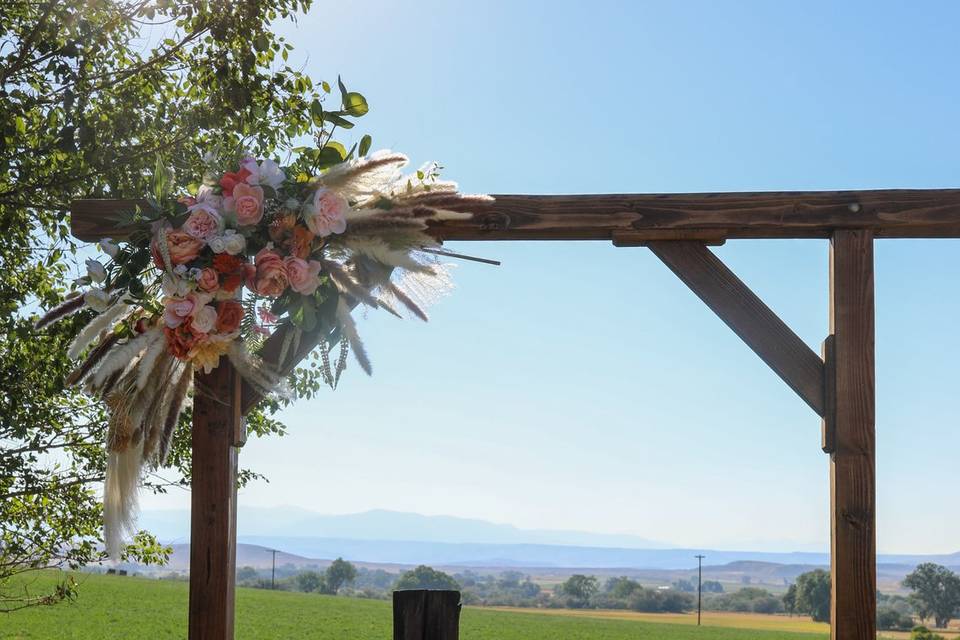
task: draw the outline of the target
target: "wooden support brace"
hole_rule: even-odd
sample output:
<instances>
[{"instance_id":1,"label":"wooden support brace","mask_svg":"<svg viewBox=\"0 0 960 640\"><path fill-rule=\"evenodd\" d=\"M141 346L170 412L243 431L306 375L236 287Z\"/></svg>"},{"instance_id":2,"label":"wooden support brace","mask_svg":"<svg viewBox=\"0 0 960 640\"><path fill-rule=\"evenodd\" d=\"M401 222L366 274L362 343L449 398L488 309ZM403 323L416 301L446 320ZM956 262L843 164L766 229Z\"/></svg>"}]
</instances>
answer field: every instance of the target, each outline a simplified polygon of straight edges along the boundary
<instances>
[{"instance_id":1,"label":"wooden support brace","mask_svg":"<svg viewBox=\"0 0 960 640\"><path fill-rule=\"evenodd\" d=\"M831 240L830 279L830 326L833 342L832 390L826 395L834 397L833 417L834 421L830 461L831 516L831 568L832 584L831 615L833 640L874 640L876 636L875 412L874 309L873 233L866 230L837 230Z\"/></svg>"},{"instance_id":2,"label":"wooden support brace","mask_svg":"<svg viewBox=\"0 0 960 640\"><path fill-rule=\"evenodd\" d=\"M394 640L459 640L459 621L461 606L461 595L459 591L451 590L406 590L393 592Z\"/></svg>"},{"instance_id":3,"label":"wooden support brace","mask_svg":"<svg viewBox=\"0 0 960 640\"><path fill-rule=\"evenodd\" d=\"M824 372L823 361L716 256L701 241L649 241L645 244L820 416L824 416Z\"/></svg>"},{"instance_id":4,"label":"wooden support brace","mask_svg":"<svg viewBox=\"0 0 960 640\"><path fill-rule=\"evenodd\" d=\"M224 358L219 366L208 374L196 373L192 437L192 473L189 620L189 640L232 640L234 636L234 610L236 533L237 447L242 445L245 437L240 409L240 378L231 364Z\"/></svg>"}]
</instances>

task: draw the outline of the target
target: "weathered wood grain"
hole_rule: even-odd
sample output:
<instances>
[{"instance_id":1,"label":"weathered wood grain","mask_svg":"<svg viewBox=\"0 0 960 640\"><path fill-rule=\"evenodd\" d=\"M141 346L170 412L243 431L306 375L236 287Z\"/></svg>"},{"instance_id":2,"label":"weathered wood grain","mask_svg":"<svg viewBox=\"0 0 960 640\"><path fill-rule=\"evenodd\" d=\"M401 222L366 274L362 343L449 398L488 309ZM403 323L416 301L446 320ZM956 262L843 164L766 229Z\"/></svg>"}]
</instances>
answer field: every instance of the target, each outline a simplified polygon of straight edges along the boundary
<instances>
[{"instance_id":1,"label":"weathered wood grain","mask_svg":"<svg viewBox=\"0 0 960 640\"><path fill-rule=\"evenodd\" d=\"M960 237L960 189L937 189L933 190L879 190L861 191L587 195L496 195L493 205L477 205L471 220L435 222L430 231L440 240L611 240L616 232L628 234L633 242L642 241L647 231L651 240L684 239L705 235L711 238L830 238L834 229L871 229L878 238ZM133 210L138 200L76 200L71 206L73 234L82 240L95 241L105 236L124 237L106 217Z\"/></svg>"},{"instance_id":2,"label":"weathered wood grain","mask_svg":"<svg viewBox=\"0 0 960 640\"><path fill-rule=\"evenodd\" d=\"M459 622L461 603L461 595L459 591L451 590L407 590L393 592L394 640L459 640Z\"/></svg>"},{"instance_id":3,"label":"weathered wood grain","mask_svg":"<svg viewBox=\"0 0 960 640\"><path fill-rule=\"evenodd\" d=\"M189 609L189 640L232 640L234 636L234 612L236 517L237 439L241 432L240 393L240 379L233 366L225 360L209 374L198 373L195 378L195 390L192 437L192 476Z\"/></svg>"},{"instance_id":4,"label":"weathered wood grain","mask_svg":"<svg viewBox=\"0 0 960 640\"><path fill-rule=\"evenodd\" d=\"M700 298L819 415L824 415L824 373L822 359L801 339L713 253L700 241L651 241L646 245Z\"/></svg>"},{"instance_id":5,"label":"weathered wood grain","mask_svg":"<svg viewBox=\"0 0 960 640\"><path fill-rule=\"evenodd\" d=\"M831 507L832 640L875 640L876 630L875 399L875 343L873 235L869 231L841 230L835 232L831 241L830 280L831 301L830 326L834 341L835 420L834 449L830 459Z\"/></svg>"}]
</instances>

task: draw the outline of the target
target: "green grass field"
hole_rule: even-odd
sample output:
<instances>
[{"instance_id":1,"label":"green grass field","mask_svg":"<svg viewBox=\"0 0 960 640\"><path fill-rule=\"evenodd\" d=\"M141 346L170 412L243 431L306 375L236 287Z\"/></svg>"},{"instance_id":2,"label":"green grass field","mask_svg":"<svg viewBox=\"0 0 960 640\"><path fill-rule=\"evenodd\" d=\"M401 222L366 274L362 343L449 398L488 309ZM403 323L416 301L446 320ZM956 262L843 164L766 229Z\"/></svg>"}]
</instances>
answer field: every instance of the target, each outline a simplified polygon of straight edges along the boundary
<instances>
[{"instance_id":1,"label":"green grass field","mask_svg":"<svg viewBox=\"0 0 960 640\"><path fill-rule=\"evenodd\" d=\"M186 633L187 583L126 577L79 574L80 596L75 602L25 610L0 616L0 639L82 640L101 639L182 639ZM716 626L696 627L684 622L663 623L639 619L627 619L466 608L462 612L461 637L466 640L684 640L707 638L711 640L807 640L827 638L823 633L801 633L772 629L744 629ZM236 633L238 640L282 639L339 640L387 640L392 637L391 605L387 602L310 594L238 589Z\"/></svg>"}]
</instances>

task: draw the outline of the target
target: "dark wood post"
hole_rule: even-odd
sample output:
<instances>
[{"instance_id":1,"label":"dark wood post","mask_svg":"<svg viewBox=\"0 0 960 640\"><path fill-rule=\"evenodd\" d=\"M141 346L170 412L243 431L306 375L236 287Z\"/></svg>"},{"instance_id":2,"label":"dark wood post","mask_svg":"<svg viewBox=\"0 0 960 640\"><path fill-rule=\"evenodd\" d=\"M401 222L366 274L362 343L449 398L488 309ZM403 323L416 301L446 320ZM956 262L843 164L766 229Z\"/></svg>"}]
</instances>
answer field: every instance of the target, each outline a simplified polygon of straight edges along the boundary
<instances>
[{"instance_id":1,"label":"dark wood post","mask_svg":"<svg viewBox=\"0 0 960 640\"><path fill-rule=\"evenodd\" d=\"M839 230L834 232L831 243L830 266L830 326L832 337L832 372L827 377L833 396L827 403L833 412L830 470L831 504L831 636L832 640L876 640L875 447L875 350L873 232L865 230Z\"/></svg>"},{"instance_id":2,"label":"dark wood post","mask_svg":"<svg viewBox=\"0 0 960 640\"><path fill-rule=\"evenodd\" d=\"M459 620L461 605L461 595L459 591L451 590L407 590L393 592L394 640L459 640Z\"/></svg>"},{"instance_id":3,"label":"dark wood post","mask_svg":"<svg viewBox=\"0 0 960 640\"><path fill-rule=\"evenodd\" d=\"M237 447L242 445L244 439L242 417L240 410L240 379L232 365L223 357L219 366L209 374L198 373L195 377L192 440L192 496L190 561L189 640L232 640L234 636Z\"/></svg>"}]
</instances>

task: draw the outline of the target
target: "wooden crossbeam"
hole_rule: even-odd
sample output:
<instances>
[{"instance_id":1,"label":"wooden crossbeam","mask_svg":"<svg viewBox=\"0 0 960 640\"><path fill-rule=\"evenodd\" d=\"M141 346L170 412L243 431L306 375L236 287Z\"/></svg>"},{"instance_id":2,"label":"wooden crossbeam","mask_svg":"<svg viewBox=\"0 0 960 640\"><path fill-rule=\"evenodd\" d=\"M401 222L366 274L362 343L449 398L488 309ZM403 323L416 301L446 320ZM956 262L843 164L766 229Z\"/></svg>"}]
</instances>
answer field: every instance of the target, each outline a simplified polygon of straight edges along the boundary
<instances>
[{"instance_id":1,"label":"wooden crossbeam","mask_svg":"<svg viewBox=\"0 0 960 640\"><path fill-rule=\"evenodd\" d=\"M824 416L824 368L822 359L801 339L712 252L700 241L656 241L647 243L652 252L661 260L819 415Z\"/></svg>"},{"instance_id":2,"label":"wooden crossbeam","mask_svg":"<svg viewBox=\"0 0 960 640\"><path fill-rule=\"evenodd\" d=\"M594 195L496 195L494 204L478 207L473 219L435 223L431 231L440 240L611 240L617 232L628 234L634 240L682 240L708 238L830 238L834 229L871 229L878 238L960 237L960 189L939 189L935 190L880 190L858 191ZM129 212L147 202L132 200L77 200L71 206L73 234L82 240L95 241L105 236L123 238L124 232L105 219L109 216Z\"/></svg>"}]
</instances>

